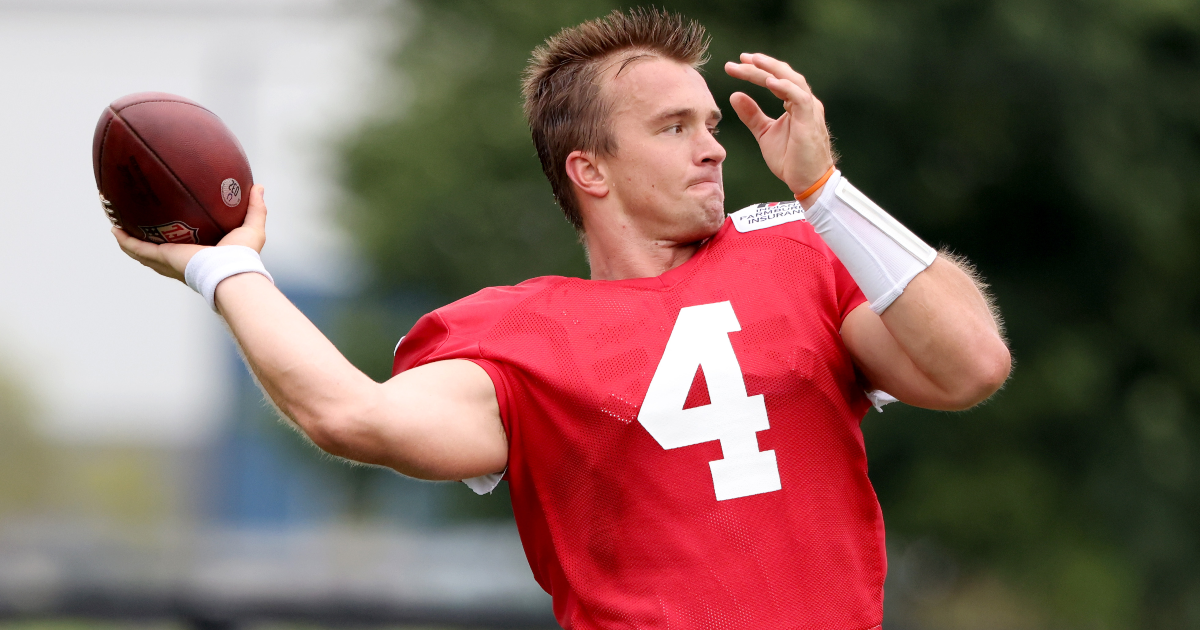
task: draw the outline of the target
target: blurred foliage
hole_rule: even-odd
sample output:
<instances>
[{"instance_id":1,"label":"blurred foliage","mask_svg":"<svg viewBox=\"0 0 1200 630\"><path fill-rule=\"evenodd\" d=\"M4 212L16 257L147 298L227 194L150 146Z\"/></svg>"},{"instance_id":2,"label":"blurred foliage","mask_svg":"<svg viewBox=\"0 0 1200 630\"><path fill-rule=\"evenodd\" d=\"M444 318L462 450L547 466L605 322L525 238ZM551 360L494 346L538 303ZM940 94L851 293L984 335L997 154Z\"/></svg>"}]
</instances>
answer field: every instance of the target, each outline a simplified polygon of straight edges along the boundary
<instances>
[{"instance_id":1,"label":"blurred foliage","mask_svg":"<svg viewBox=\"0 0 1200 630\"><path fill-rule=\"evenodd\" d=\"M34 519L55 515L86 519L98 519L125 525L163 521L180 512L186 489L173 487L166 472L171 470L175 454L148 447L72 444L47 439L34 425L35 414L28 396L28 386L19 377L0 368L0 526L11 520Z\"/></svg>"},{"instance_id":2,"label":"blurred foliage","mask_svg":"<svg viewBox=\"0 0 1200 630\"><path fill-rule=\"evenodd\" d=\"M44 494L46 478L51 466L45 444L33 430L30 424L31 412L28 401L16 378L0 371L0 517L24 510L40 502Z\"/></svg>"},{"instance_id":3,"label":"blurred foliage","mask_svg":"<svg viewBox=\"0 0 1200 630\"><path fill-rule=\"evenodd\" d=\"M998 575L1059 628L1200 628L1200 425L1188 403L1200 390L1200 3L1184 0L1109 0L1083 1L875 0L683 0L662 4L703 22L714 36L708 80L720 104L736 89L746 90L773 113L781 109L769 94L734 83L719 67L742 50L758 50L788 60L806 76L823 102L847 176L931 243L948 244L974 261L999 297L1018 365L1006 390L977 411L955 415L892 407L865 422L872 474L887 519L890 540L929 540L958 559L963 576ZM415 13L397 11L407 35L394 58L395 71L407 81L409 100L368 124L345 144L344 184L349 194L348 221L372 267L377 297L418 288L445 301L488 286L546 274L587 275L582 251L552 200L520 114L518 77L532 48L561 27L601 15L617 4L597 1L505 0L417 0ZM763 165L753 138L729 115L721 139L730 152L725 171L728 210L788 194ZM971 593L998 592L985 581Z\"/></svg>"}]
</instances>

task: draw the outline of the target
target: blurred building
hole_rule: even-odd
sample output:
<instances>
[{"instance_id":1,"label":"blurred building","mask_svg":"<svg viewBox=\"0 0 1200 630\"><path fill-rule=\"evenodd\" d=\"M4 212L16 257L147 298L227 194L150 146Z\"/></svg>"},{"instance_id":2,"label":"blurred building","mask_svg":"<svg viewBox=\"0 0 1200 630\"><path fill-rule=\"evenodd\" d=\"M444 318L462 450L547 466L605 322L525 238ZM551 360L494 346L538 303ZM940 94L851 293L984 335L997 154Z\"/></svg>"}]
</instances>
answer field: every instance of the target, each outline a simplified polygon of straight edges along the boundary
<instances>
[{"instance_id":1,"label":"blurred building","mask_svg":"<svg viewBox=\"0 0 1200 630\"><path fill-rule=\"evenodd\" d=\"M333 149L341 134L386 97L379 68L390 31L382 30L378 6L321 0L144 0L0 0L0 73L7 87L0 127L5 147L0 163L6 198L0 209L6 229L0 263L7 272L0 281L0 354L31 391L41 429L60 440L185 446L210 437L226 413L230 386L220 322L181 285L160 280L120 254L98 207L89 154L95 122L105 105L122 94L152 90L174 92L197 100L219 114L241 139L259 182L269 189L271 242L263 255L282 285L329 291L344 287L354 274L349 245L330 213L335 201Z\"/></svg>"},{"instance_id":2,"label":"blurred building","mask_svg":"<svg viewBox=\"0 0 1200 630\"><path fill-rule=\"evenodd\" d=\"M89 155L95 121L108 102L133 91L166 91L194 98L221 116L241 140L251 160L257 182L269 187L271 242L263 255L281 285L311 294L336 295L355 283L352 251L330 210L336 205L334 149L340 136L389 96L379 68L393 33L380 18L381 5L329 0L0 0L0 75L8 87L0 129L6 149L0 157L0 176L7 198L0 210L6 229L0 251L0 365L15 389L22 392L35 433L77 454L69 458L86 478L116 477L114 484L158 496L158 508L175 511L191 509L177 482L195 453L223 441L238 410L240 368L220 322L185 286L160 279L124 256L115 246L97 202Z\"/></svg>"},{"instance_id":3,"label":"blurred building","mask_svg":"<svg viewBox=\"0 0 1200 630\"><path fill-rule=\"evenodd\" d=\"M98 202L90 160L94 124L108 102L134 91L167 91L194 99L217 113L240 138L271 209L265 261L282 289L322 327L330 326L358 285L353 250L333 213L338 204L336 152L340 138L376 109L399 102L383 66L395 38L394 3L324 0L0 0L0 74L7 98L0 100L0 181L3 191L0 296L0 613L194 617L199 620L244 617L320 619L472 621L508 614L522 624L548 610L510 527L471 527L434 532L421 527L445 521L449 485L428 484L330 461L277 421L245 369L221 322L192 291L142 268L118 251Z\"/></svg>"},{"instance_id":4,"label":"blurred building","mask_svg":"<svg viewBox=\"0 0 1200 630\"><path fill-rule=\"evenodd\" d=\"M90 150L96 118L108 103L126 93L154 90L186 95L218 113L242 141L258 182L268 187L270 239L263 256L279 285L318 325L328 330L354 293L358 274L351 243L337 221L337 149L342 137L373 112L400 103L392 74L383 67L396 40L396 3L341 0L0 0L0 75L17 96L2 102L0 176L8 196L0 211L5 225L31 227L4 231L0 261L0 409L0 443L24 444L5 459L30 480L0 479L15 499L5 509L0 490L0 517L270 525L320 523L349 514L393 514L399 522L425 526L440 519L446 489L331 462L281 426L246 371L220 320L187 287L161 278L127 258L116 247L96 197Z\"/></svg>"}]
</instances>

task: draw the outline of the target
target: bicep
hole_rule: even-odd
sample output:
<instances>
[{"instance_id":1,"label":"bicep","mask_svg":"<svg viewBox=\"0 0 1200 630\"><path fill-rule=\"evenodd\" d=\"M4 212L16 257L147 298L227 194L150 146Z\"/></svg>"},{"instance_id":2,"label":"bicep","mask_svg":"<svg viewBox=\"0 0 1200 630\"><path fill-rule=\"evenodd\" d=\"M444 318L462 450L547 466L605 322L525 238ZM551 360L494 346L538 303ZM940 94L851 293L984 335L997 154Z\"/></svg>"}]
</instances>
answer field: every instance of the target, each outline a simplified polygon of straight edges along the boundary
<instances>
[{"instance_id":1,"label":"bicep","mask_svg":"<svg viewBox=\"0 0 1200 630\"><path fill-rule=\"evenodd\" d=\"M430 363L402 372L381 385L379 397L368 413L371 417L369 438L372 463L387 466L407 475L429 480L457 480L502 471L507 463L507 439L501 419L495 387L487 371L471 361L455 359Z\"/></svg>"},{"instance_id":2,"label":"bicep","mask_svg":"<svg viewBox=\"0 0 1200 630\"><path fill-rule=\"evenodd\" d=\"M883 390L906 404L928 408L939 408L942 404L939 388L919 369L885 325L879 315L872 311L868 303L864 302L849 313L843 321L841 336L857 367L865 375L873 389Z\"/></svg>"}]
</instances>

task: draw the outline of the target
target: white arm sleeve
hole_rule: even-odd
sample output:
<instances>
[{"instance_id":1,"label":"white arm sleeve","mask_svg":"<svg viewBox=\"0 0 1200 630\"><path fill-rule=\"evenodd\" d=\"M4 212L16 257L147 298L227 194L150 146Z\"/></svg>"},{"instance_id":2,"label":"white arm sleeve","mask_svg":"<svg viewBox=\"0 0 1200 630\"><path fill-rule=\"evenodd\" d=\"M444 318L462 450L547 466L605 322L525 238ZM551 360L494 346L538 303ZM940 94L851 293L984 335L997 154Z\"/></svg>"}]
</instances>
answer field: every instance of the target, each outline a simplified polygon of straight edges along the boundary
<instances>
[{"instance_id":1,"label":"white arm sleeve","mask_svg":"<svg viewBox=\"0 0 1200 630\"><path fill-rule=\"evenodd\" d=\"M837 171L829 180L817 202L804 213L806 219L847 269L867 298L873 311L880 314L899 296L914 277L933 263L938 253L854 187Z\"/></svg>"},{"instance_id":2,"label":"white arm sleeve","mask_svg":"<svg viewBox=\"0 0 1200 630\"><path fill-rule=\"evenodd\" d=\"M218 284L226 278L242 273L260 273L273 283L273 278L266 270L257 251L249 247L239 245L207 247L193 255L185 269L185 283L202 296L213 310L217 311L215 304L215 292Z\"/></svg>"}]
</instances>

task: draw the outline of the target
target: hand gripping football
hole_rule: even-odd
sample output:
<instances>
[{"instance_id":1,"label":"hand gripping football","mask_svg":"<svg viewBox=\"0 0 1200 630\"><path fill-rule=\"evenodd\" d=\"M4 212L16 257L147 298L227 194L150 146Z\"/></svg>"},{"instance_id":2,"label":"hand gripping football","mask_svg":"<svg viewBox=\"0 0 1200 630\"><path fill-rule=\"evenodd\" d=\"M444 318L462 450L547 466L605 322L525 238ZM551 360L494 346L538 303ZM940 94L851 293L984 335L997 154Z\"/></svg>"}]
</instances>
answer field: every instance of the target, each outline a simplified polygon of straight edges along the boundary
<instances>
[{"instance_id":1,"label":"hand gripping football","mask_svg":"<svg viewBox=\"0 0 1200 630\"><path fill-rule=\"evenodd\" d=\"M96 128L93 145L93 166L102 206L113 225L142 240L159 243L194 243L211 246L245 221L252 181L251 168L237 139L215 114L186 98L164 93L146 92L125 96L111 103L102 114Z\"/></svg>"}]
</instances>

